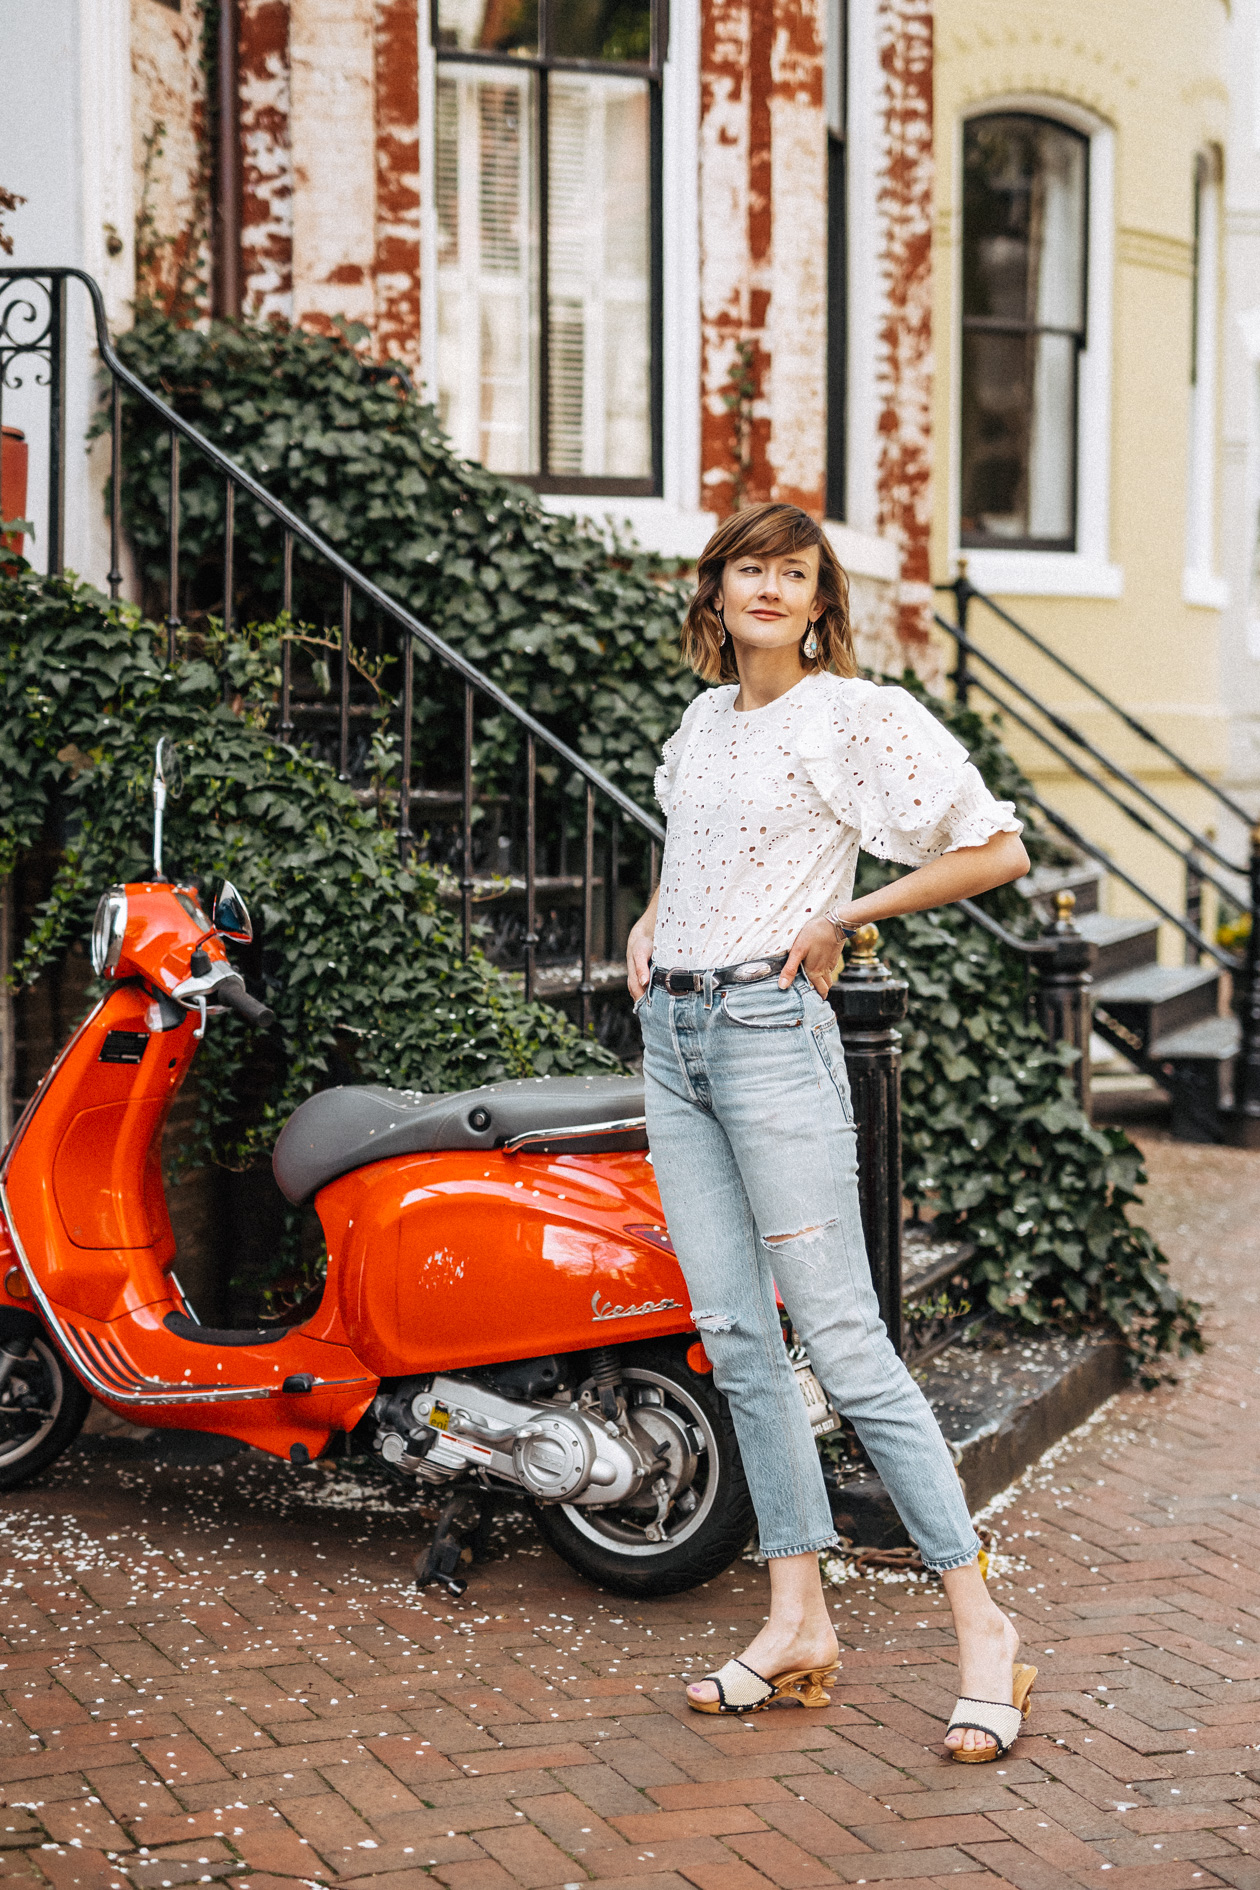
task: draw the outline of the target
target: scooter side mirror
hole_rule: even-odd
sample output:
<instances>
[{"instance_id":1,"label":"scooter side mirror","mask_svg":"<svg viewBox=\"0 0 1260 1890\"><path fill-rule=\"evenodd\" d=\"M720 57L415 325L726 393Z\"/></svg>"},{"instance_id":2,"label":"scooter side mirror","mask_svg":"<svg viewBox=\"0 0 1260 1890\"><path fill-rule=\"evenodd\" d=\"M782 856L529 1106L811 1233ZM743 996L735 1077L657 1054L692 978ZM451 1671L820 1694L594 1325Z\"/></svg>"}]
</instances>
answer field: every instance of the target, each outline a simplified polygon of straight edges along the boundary
<instances>
[{"instance_id":1,"label":"scooter side mirror","mask_svg":"<svg viewBox=\"0 0 1260 1890\"><path fill-rule=\"evenodd\" d=\"M225 880L215 899L212 916L214 927L221 934L239 942L250 942L253 936L252 922L244 899L231 882Z\"/></svg>"}]
</instances>

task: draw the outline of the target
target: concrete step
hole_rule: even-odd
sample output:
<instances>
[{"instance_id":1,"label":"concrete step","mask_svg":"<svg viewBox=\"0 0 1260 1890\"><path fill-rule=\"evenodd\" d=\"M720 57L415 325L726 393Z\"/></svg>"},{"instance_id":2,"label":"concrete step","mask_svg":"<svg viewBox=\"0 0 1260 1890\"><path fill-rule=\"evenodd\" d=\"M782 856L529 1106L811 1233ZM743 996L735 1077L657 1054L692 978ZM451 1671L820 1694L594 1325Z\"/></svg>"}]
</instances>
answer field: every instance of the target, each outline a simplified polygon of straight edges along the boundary
<instances>
[{"instance_id":1,"label":"concrete step","mask_svg":"<svg viewBox=\"0 0 1260 1890\"><path fill-rule=\"evenodd\" d=\"M1077 915L1077 929L1097 947L1097 953L1093 973L1095 984L1123 973L1157 961L1160 924L1158 920L1110 917L1095 911Z\"/></svg>"},{"instance_id":2,"label":"concrete step","mask_svg":"<svg viewBox=\"0 0 1260 1890\"><path fill-rule=\"evenodd\" d=\"M1175 1139L1203 1143L1221 1142L1228 1137L1228 1113L1234 1105L1235 1070L1241 1035L1240 1019L1232 1015L1210 1017L1152 1040L1147 1060L1155 1076L1169 1093L1171 1131Z\"/></svg>"},{"instance_id":3,"label":"concrete step","mask_svg":"<svg viewBox=\"0 0 1260 1890\"><path fill-rule=\"evenodd\" d=\"M1215 1063L1233 1060L1238 1051L1241 1034L1240 1020L1235 1014L1214 1016L1172 1032L1151 1042L1147 1053L1151 1061L1172 1063L1195 1062Z\"/></svg>"},{"instance_id":4,"label":"concrete step","mask_svg":"<svg viewBox=\"0 0 1260 1890\"><path fill-rule=\"evenodd\" d=\"M980 1509L1126 1383L1123 1347L1105 1331L1072 1335L997 1327L977 1330L972 1337L958 1340L921 1369L911 1366L938 1420L963 1480L970 1510ZM892 1548L910 1542L883 1484L865 1467L849 1471L825 1461L824 1474L836 1527L855 1547Z\"/></svg>"},{"instance_id":5,"label":"concrete step","mask_svg":"<svg viewBox=\"0 0 1260 1890\"><path fill-rule=\"evenodd\" d=\"M1095 983L1091 993L1095 1010L1095 1027L1111 1041L1110 1021L1119 1025L1122 1051L1140 1061L1153 1042L1217 1014L1219 974L1215 967L1175 967L1145 964Z\"/></svg>"}]
</instances>

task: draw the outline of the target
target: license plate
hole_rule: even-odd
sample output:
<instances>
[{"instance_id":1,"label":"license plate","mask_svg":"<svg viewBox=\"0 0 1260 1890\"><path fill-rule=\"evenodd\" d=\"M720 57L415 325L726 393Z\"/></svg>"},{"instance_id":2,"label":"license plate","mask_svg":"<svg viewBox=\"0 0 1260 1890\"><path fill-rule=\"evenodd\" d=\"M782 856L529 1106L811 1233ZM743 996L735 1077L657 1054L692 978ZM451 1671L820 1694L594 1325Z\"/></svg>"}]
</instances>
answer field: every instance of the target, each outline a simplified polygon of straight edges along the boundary
<instances>
[{"instance_id":1,"label":"license plate","mask_svg":"<svg viewBox=\"0 0 1260 1890\"><path fill-rule=\"evenodd\" d=\"M821 1385L809 1364L805 1362L795 1366L797 1382L803 1397L813 1433L817 1437L826 1435L840 1427L840 1419L830 1405Z\"/></svg>"}]
</instances>

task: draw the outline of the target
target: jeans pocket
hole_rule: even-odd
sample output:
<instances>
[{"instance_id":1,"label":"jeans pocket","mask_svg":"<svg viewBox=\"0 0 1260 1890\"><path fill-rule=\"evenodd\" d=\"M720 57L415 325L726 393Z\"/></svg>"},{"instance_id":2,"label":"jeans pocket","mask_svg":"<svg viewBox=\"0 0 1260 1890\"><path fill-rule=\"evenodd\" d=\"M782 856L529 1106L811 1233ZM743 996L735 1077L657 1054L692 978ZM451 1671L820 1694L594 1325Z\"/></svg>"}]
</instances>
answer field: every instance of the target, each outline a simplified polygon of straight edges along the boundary
<instances>
[{"instance_id":1,"label":"jeans pocket","mask_svg":"<svg viewBox=\"0 0 1260 1890\"><path fill-rule=\"evenodd\" d=\"M729 1021L744 1028L759 1030L785 1030L803 1028L803 1021L801 993L794 986L781 990L775 977L744 987L726 987L721 992L722 1012Z\"/></svg>"},{"instance_id":2,"label":"jeans pocket","mask_svg":"<svg viewBox=\"0 0 1260 1890\"><path fill-rule=\"evenodd\" d=\"M846 1123L852 1127L855 1121L841 1038L835 1016L828 1005L828 1014L812 1026L811 1037L824 1071L835 1089Z\"/></svg>"}]
</instances>

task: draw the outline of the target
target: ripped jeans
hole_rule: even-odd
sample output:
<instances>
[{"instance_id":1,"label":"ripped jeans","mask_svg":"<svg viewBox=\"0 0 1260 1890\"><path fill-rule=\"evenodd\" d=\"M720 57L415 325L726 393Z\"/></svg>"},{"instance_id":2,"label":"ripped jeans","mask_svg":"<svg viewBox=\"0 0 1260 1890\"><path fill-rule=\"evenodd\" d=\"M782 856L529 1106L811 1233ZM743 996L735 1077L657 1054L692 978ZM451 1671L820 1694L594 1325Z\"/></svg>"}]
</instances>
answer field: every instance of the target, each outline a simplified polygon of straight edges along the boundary
<instances>
[{"instance_id":1,"label":"ripped jeans","mask_svg":"<svg viewBox=\"0 0 1260 1890\"><path fill-rule=\"evenodd\" d=\"M667 1223L717 1384L728 1398L767 1558L814 1552L837 1542L816 1446L781 1333L774 1283L830 1401L853 1425L928 1567L941 1571L971 1563L980 1549L951 1456L929 1406L887 1338L870 1276L859 1213L855 1128L835 1013L800 973L786 992L776 979L677 997L652 987L636 1007L643 1035L648 1138Z\"/></svg>"}]
</instances>

